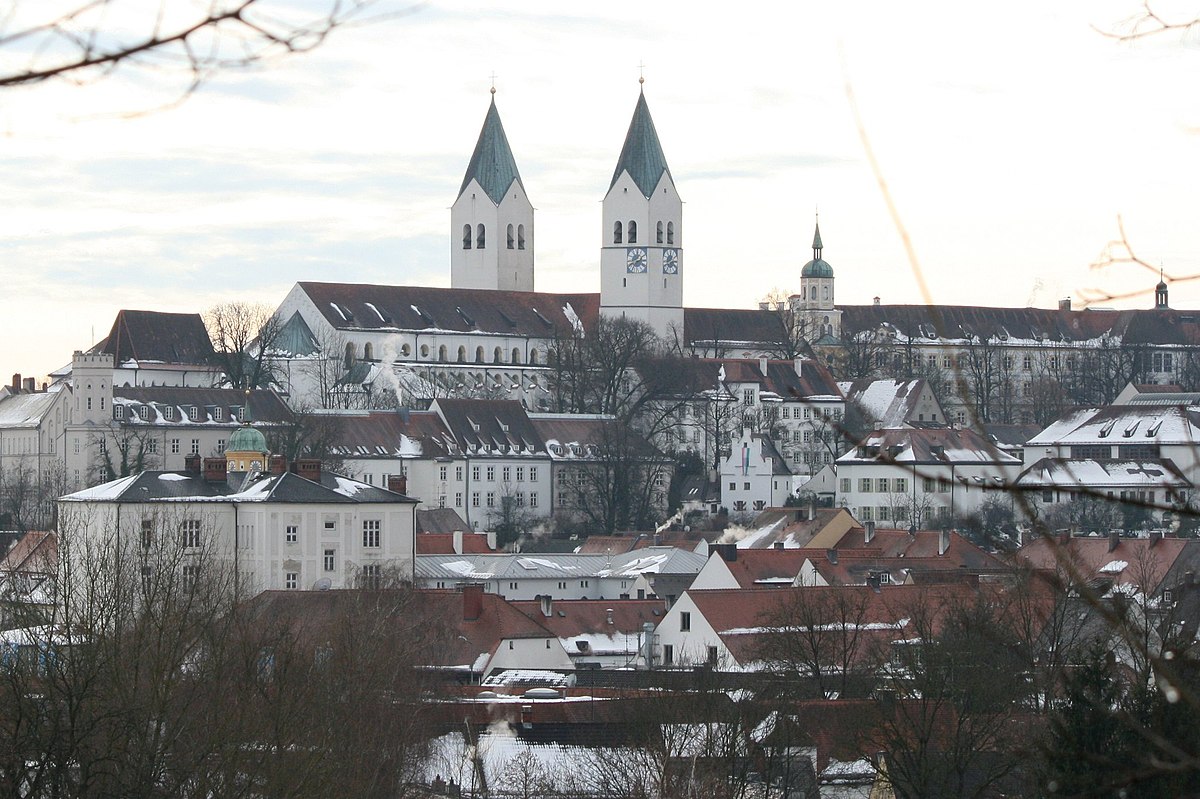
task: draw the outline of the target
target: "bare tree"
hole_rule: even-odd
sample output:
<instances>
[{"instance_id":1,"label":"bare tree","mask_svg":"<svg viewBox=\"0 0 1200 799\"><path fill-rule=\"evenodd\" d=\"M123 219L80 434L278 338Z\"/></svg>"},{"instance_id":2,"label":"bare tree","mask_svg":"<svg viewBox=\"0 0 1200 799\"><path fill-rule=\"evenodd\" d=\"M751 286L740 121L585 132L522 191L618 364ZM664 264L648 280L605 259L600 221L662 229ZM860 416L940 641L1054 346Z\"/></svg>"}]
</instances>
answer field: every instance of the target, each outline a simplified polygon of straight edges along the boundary
<instances>
[{"instance_id":1,"label":"bare tree","mask_svg":"<svg viewBox=\"0 0 1200 799\"><path fill-rule=\"evenodd\" d=\"M214 347L218 364L225 374L225 381L231 388L244 389L268 388L277 380L274 370L275 343L282 329L280 321L274 314L274 309L266 304L235 301L215 305L204 313L204 322Z\"/></svg>"},{"instance_id":2,"label":"bare tree","mask_svg":"<svg viewBox=\"0 0 1200 799\"><path fill-rule=\"evenodd\" d=\"M7 56L0 65L0 87L36 84L57 79L80 84L95 82L120 71L150 71L180 76L180 94L185 96L221 70L243 68L289 54L309 51L323 42L335 29L363 16L376 0L331 0L319 3L305 14L286 4L269 0L218 0L197 4L172 3L167 0L149 4L132 0L78 0L72 3L27 3L25 8L7 10L0 32L0 52Z\"/></svg>"}]
</instances>

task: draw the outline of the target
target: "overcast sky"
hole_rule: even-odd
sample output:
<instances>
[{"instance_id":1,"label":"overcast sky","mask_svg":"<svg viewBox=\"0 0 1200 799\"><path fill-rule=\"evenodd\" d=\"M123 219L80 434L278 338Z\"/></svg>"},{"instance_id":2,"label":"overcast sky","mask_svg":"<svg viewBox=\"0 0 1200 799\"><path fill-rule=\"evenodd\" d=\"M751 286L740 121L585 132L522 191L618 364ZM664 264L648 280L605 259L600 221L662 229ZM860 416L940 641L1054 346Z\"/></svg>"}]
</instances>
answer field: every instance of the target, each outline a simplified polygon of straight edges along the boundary
<instances>
[{"instance_id":1,"label":"overcast sky","mask_svg":"<svg viewBox=\"0 0 1200 799\"><path fill-rule=\"evenodd\" d=\"M797 291L817 208L840 303L922 302L900 239L866 159L846 89L853 89L864 126L937 303L1046 306L1088 288L1152 290L1156 277L1132 269L1089 270L1122 218L1139 255L1176 275L1199 273L1200 45L1174 34L1124 45L1101 35L1137 10L1137 0L961 2L837 2L709 4L676 2L508 3L431 2L400 18L343 29L315 52L250 71L221 75L177 107L127 118L118 112L152 109L173 97L170 76L122 73L92 86L49 85L2 92L0 158L6 196L0 220L0 354L7 373L45 374L106 333L118 308L195 311L232 298L278 303L296 280L449 285L449 212L487 109L493 71L499 109L528 194L537 209L536 285L546 291L599 291L600 206L637 98L639 63L645 63L646 96L685 207L684 298L689 306L751 307L772 288ZM1172 306L1200 307L1199 282L1172 287ZM1151 306L1149 293L1126 304Z\"/></svg>"}]
</instances>

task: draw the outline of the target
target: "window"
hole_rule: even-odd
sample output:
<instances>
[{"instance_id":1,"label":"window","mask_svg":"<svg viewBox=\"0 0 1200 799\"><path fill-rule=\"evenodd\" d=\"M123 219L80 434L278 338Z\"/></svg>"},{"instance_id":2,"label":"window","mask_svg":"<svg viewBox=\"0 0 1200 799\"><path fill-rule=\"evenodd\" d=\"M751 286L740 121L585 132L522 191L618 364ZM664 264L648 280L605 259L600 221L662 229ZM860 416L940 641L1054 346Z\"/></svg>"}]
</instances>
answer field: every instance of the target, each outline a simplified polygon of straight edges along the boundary
<instances>
[{"instance_id":1,"label":"window","mask_svg":"<svg viewBox=\"0 0 1200 799\"><path fill-rule=\"evenodd\" d=\"M743 391L743 404L748 405L753 405L755 400L755 392L753 388L745 388Z\"/></svg>"},{"instance_id":2,"label":"window","mask_svg":"<svg viewBox=\"0 0 1200 799\"><path fill-rule=\"evenodd\" d=\"M615 221L613 229L613 244L619 244L623 243L622 230L623 230L621 221Z\"/></svg>"},{"instance_id":3,"label":"window","mask_svg":"<svg viewBox=\"0 0 1200 799\"><path fill-rule=\"evenodd\" d=\"M149 549L153 543L154 533L154 523L152 519L143 519L141 525L141 541L143 549Z\"/></svg>"},{"instance_id":4,"label":"window","mask_svg":"<svg viewBox=\"0 0 1200 799\"><path fill-rule=\"evenodd\" d=\"M736 491L737 485L736 487L736 482L730 482L729 485L729 490L732 491Z\"/></svg>"},{"instance_id":5,"label":"window","mask_svg":"<svg viewBox=\"0 0 1200 799\"><path fill-rule=\"evenodd\" d=\"M674 662L673 645L668 644L663 646L663 665L672 665Z\"/></svg>"},{"instance_id":6,"label":"window","mask_svg":"<svg viewBox=\"0 0 1200 799\"><path fill-rule=\"evenodd\" d=\"M507 228L506 243L507 249L511 250L515 247L514 225L508 223Z\"/></svg>"},{"instance_id":7,"label":"window","mask_svg":"<svg viewBox=\"0 0 1200 799\"><path fill-rule=\"evenodd\" d=\"M872 490L872 482L870 478L860 478L859 483L859 491L863 493L870 493Z\"/></svg>"},{"instance_id":8,"label":"window","mask_svg":"<svg viewBox=\"0 0 1200 799\"><path fill-rule=\"evenodd\" d=\"M525 229L523 224L518 225L517 238L517 249L522 250L526 249Z\"/></svg>"},{"instance_id":9,"label":"window","mask_svg":"<svg viewBox=\"0 0 1200 799\"><path fill-rule=\"evenodd\" d=\"M334 519L328 518L324 520L323 526L325 531L332 532L336 530L336 520Z\"/></svg>"},{"instance_id":10,"label":"window","mask_svg":"<svg viewBox=\"0 0 1200 799\"><path fill-rule=\"evenodd\" d=\"M908 489L907 483L909 481L905 478L895 478L893 481L893 490L897 493L906 493Z\"/></svg>"},{"instance_id":11,"label":"window","mask_svg":"<svg viewBox=\"0 0 1200 799\"><path fill-rule=\"evenodd\" d=\"M176 438L171 439L170 450L172 454L178 454L180 451L180 439Z\"/></svg>"},{"instance_id":12,"label":"window","mask_svg":"<svg viewBox=\"0 0 1200 799\"><path fill-rule=\"evenodd\" d=\"M666 243L670 245L675 243L675 233L674 226L673 222L667 221L667 241Z\"/></svg>"},{"instance_id":13,"label":"window","mask_svg":"<svg viewBox=\"0 0 1200 799\"><path fill-rule=\"evenodd\" d=\"M367 589L379 589L382 575L382 567L378 564L369 564L362 567L362 586Z\"/></svg>"},{"instance_id":14,"label":"window","mask_svg":"<svg viewBox=\"0 0 1200 799\"><path fill-rule=\"evenodd\" d=\"M369 519L363 521L363 548L376 548L380 547L380 539L381 521L377 519Z\"/></svg>"},{"instance_id":15,"label":"window","mask_svg":"<svg viewBox=\"0 0 1200 799\"><path fill-rule=\"evenodd\" d=\"M113 406L113 413L114 419L121 420L125 418L125 407L119 404Z\"/></svg>"},{"instance_id":16,"label":"window","mask_svg":"<svg viewBox=\"0 0 1200 799\"><path fill-rule=\"evenodd\" d=\"M680 631L690 631L691 627L691 617L690 612L681 612L680 617Z\"/></svg>"},{"instance_id":17,"label":"window","mask_svg":"<svg viewBox=\"0 0 1200 799\"><path fill-rule=\"evenodd\" d=\"M323 556L323 567L325 572L333 572L335 569L335 549L324 549Z\"/></svg>"},{"instance_id":18,"label":"window","mask_svg":"<svg viewBox=\"0 0 1200 799\"><path fill-rule=\"evenodd\" d=\"M200 439L195 438L191 440L191 454L200 454Z\"/></svg>"},{"instance_id":19,"label":"window","mask_svg":"<svg viewBox=\"0 0 1200 799\"><path fill-rule=\"evenodd\" d=\"M658 221L656 225L656 243L660 244L664 243L664 225L662 221Z\"/></svg>"},{"instance_id":20,"label":"window","mask_svg":"<svg viewBox=\"0 0 1200 799\"><path fill-rule=\"evenodd\" d=\"M743 485L743 490L745 491L749 491L751 487L751 486L750 482L744 482Z\"/></svg>"},{"instance_id":21,"label":"window","mask_svg":"<svg viewBox=\"0 0 1200 799\"><path fill-rule=\"evenodd\" d=\"M486 497L486 507L491 508L495 507L495 492L487 492Z\"/></svg>"},{"instance_id":22,"label":"window","mask_svg":"<svg viewBox=\"0 0 1200 799\"><path fill-rule=\"evenodd\" d=\"M502 468L502 482L506 483L510 482L511 476L511 467L506 466Z\"/></svg>"},{"instance_id":23,"label":"window","mask_svg":"<svg viewBox=\"0 0 1200 799\"><path fill-rule=\"evenodd\" d=\"M285 575L285 589L294 590L298 587L298 573L294 572L287 572Z\"/></svg>"},{"instance_id":24,"label":"window","mask_svg":"<svg viewBox=\"0 0 1200 799\"><path fill-rule=\"evenodd\" d=\"M476 243L476 249L485 249L486 238L485 226L482 224L478 224L477 228Z\"/></svg>"},{"instance_id":25,"label":"window","mask_svg":"<svg viewBox=\"0 0 1200 799\"><path fill-rule=\"evenodd\" d=\"M472 466L472 481L480 481L481 468L478 466Z\"/></svg>"},{"instance_id":26,"label":"window","mask_svg":"<svg viewBox=\"0 0 1200 799\"><path fill-rule=\"evenodd\" d=\"M532 509L538 507L538 494L535 492L531 492L529 495L529 504Z\"/></svg>"},{"instance_id":27,"label":"window","mask_svg":"<svg viewBox=\"0 0 1200 799\"><path fill-rule=\"evenodd\" d=\"M464 467L460 466L455 466L455 478L456 482L462 482L464 478Z\"/></svg>"},{"instance_id":28,"label":"window","mask_svg":"<svg viewBox=\"0 0 1200 799\"><path fill-rule=\"evenodd\" d=\"M147 440L146 445L147 452L150 454L157 454L158 450L158 443L157 439L151 438Z\"/></svg>"},{"instance_id":29,"label":"window","mask_svg":"<svg viewBox=\"0 0 1200 799\"><path fill-rule=\"evenodd\" d=\"M851 478L840 478L840 491L843 493L849 493L851 490Z\"/></svg>"},{"instance_id":30,"label":"window","mask_svg":"<svg viewBox=\"0 0 1200 799\"><path fill-rule=\"evenodd\" d=\"M455 492L455 507L462 507L463 503L463 492Z\"/></svg>"},{"instance_id":31,"label":"window","mask_svg":"<svg viewBox=\"0 0 1200 799\"><path fill-rule=\"evenodd\" d=\"M298 540L298 525L287 525L285 529L285 543L296 543Z\"/></svg>"},{"instance_id":32,"label":"window","mask_svg":"<svg viewBox=\"0 0 1200 799\"><path fill-rule=\"evenodd\" d=\"M637 243L637 225L635 220L629 220L627 227L627 240L629 244Z\"/></svg>"},{"instance_id":33,"label":"window","mask_svg":"<svg viewBox=\"0 0 1200 799\"><path fill-rule=\"evenodd\" d=\"M529 469L528 474L530 482L537 482L537 466L530 466Z\"/></svg>"},{"instance_id":34,"label":"window","mask_svg":"<svg viewBox=\"0 0 1200 799\"><path fill-rule=\"evenodd\" d=\"M163 410L163 414L165 419L169 421L173 421L175 417L175 406L165 406Z\"/></svg>"},{"instance_id":35,"label":"window","mask_svg":"<svg viewBox=\"0 0 1200 799\"><path fill-rule=\"evenodd\" d=\"M447 480L448 467L442 465L439 469L439 480L443 482Z\"/></svg>"},{"instance_id":36,"label":"window","mask_svg":"<svg viewBox=\"0 0 1200 799\"><path fill-rule=\"evenodd\" d=\"M463 225L463 234L462 247L465 251L471 249L472 237L472 232L470 224Z\"/></svg>"},{"instance_id":37,"label":"window","mask_svg":"<svg viewBox=\"0 0 1200 799\"><path fill-rule=\"evenodd\" d=\"M480 507L480 492L476 491L471 493L471 507Z\"/></svg>"},{"instance_id":38,"label":"window","mask_svg":"<svg viewBox=\"0 0 1200 799\"><path fill-rule=\"evenodd\" d=\"M186 548L196 548L200 546L201 540L201 527L199 519L186 519L181 523L182 545Z\"/></svg>"},{"instance_id":39,"label":"window","mask_svg":"<svg viewBox=\"0 0 1200 799\"><path fill-rule=\"evenodd\" d=\"M715 666L717 662L718 651L717 646L711 645L707 647L707 664L710 666Z\"/></svg>"},{"instance_id":40,"label":"window","mask_svg":"<svg viewBox=\"0 0 1200 799\"><path fill-rule=\"evenodd\" d=\"M182 569L183 582L185 587L190 588L195 586L199 578L200 567L197 565L185 565Z\"/></svg>"},{"instance_id":41,"label":"window","mask_svg":"<svg viewBox=\"0 0 1200 799\"><path fill-rule=\"evenodd\" d=\"M518 466L516 469L516 479L519 483L524 481L524 467Z\"/></svg>"},{"instance_id":42,"label":"window","mask_svg":"<svg viewBox=\"0 0 1200 799\"><path fill-rule=\"evenodd\" d=\"M889 490L889 482L888 478L877 478L877 491L881 493L887 493Z\"/></svg>"}]
</instances>

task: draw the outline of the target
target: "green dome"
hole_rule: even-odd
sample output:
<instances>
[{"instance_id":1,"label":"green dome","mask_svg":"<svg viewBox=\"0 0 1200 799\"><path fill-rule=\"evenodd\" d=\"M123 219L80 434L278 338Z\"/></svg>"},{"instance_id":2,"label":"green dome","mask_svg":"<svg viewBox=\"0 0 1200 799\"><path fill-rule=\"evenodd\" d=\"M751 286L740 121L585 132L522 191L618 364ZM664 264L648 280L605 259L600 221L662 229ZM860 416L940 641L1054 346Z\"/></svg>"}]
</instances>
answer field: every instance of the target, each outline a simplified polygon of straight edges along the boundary
<instances>
[{"instance_id":1,"label":"green dome","mask_svg":"<svg viewBox=\"0 0 1200 799\"><path fill-rule=\"evenodd\" d=\"M268 449L264 435L258 430L248 425L244 425L236 430L230 437L226 445L226 452L248 452L267 453Z\"/></svg>"},{"instance_id":2,"label":"green dome","mask_svg":"<svg viewBox=\"0 0 1200 799\"><path fill-rule=\"evenodd\" d=\"M832 267L825 260L817 258L809 262L802 268L801 278L833 278L834 276Z\"/></svg>"}]
</instances>

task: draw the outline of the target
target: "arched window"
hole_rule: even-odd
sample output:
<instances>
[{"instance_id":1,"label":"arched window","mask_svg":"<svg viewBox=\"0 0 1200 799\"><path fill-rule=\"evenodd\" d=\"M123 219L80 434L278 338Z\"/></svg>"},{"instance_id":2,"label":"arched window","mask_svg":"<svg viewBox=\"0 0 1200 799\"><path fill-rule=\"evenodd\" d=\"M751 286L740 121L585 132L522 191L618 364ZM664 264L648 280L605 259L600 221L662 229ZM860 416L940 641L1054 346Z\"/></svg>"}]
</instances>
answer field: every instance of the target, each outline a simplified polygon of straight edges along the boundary
<instances>
[{"instance_id":1,"label":"arched window","mask_svg":"<svg viewBox=\"0 0 1200 799\"><path fill-rule=\"evenodd\" d=\"M662 221L658 221L656 227L656 243L661 244L664 242L664 225Z\"/></svg>"},{"instance_id":2,"label":"arched window","mask_svg":"<svg viewBox=\"0 0 1200 799\"><path fill-rule=\"evenodd\" d=\"M827 285L823 287L823 300L829 300L830 296L830 287Z\"/></svg>"},{"instance_id":3,"label":"arched window","mask_svg":"<svg viewBox=\"0 0 1200 799\"><path fill-rule=\"evenodd\" d=\"M363 357L364 360L373 360L373 349L372 344L368 342L369 343L364 344Z\"/></svg>"},{"instance_id":4,"label":"arched window","mask_svg":"<svg viewBox=\"0 0 1200 799\"><path fill-rule=\"evenodd\" d=\"M517 234L517 248L521 250L525 250L525 232L524 225L518 225Z\"/></svg>"},{"instance_id":5,"label":"arched window","mask_svg":"<svg viewBox=\"0 0 1200 799\"><path fill-rule=\"evenodd\" d=\"M613 244L619 244L623 243L622 230L622 224L619 220L614 223L613 234Z\"/></svg>"},{"instance_id":6,"label":"arched window","mask_svg":"<svg viewBox=\"0 0 1200 799\"><path fill-rule=\"evenodd\" d=\"M667 244L670 245L675 243L674 238L674 226L673 222L667 221Z\"/></svg>"},{"instance_id":7,"label":"arched window","mask_svg":"<svg viewBox=\"0 0 1200 799\"><path fill-rule=\"evenodd\" d=\"M355 347L353 343L348 343L345 348L344 365L346 369L350 369L353 364L355 357Z\"/></svg>"},{"instance_id":8,"label":"arched window","mask_svg":"<svg viewBox=\"0 0 1200 799\"><path fill-rule=\"evenodd\" d=\"M500 347L495 347L493 355L493 363L497 364L502 363L502 351Z\"/></svg>"},{"instance_id":9,"label":"arched window","mask_svg":"<svg viewBox=\"0 0 1200 799\"><path fill-rule=\"evenodd\" d=\"M438 352L438 360L441 362L447 362L447 347L444 345L440 345Z\"/></svg>"},{"instance_id":10,"label":"arched window","mask_svg":"<svg viewBox=\"0 0 1200 799\"><path fill-rule=\"evenodd\" d=\"M462 247L465 251L471 249L472 239L472 232L470 223L463 226L463 243Z\"/></svg>"},{"instance_id":11,"label":"arched window","mask_svg":"<svg viewBox=\"0 0 1200 799\"><path fill-rule=\"evenodd\" d=\"M420 357L427 358L429 354L429 349L428 345L421 345L420 350Z\"/></svg>"},{"instance_id":12,"label":"arched window","mask_svg":"<svg viewBox=\"0 0 1200 799\"><path fill-rule=\"evenodd\" d=\"M535 365L538 363L538 352L536 348L530 351L528 364Z\"/></svg>"},{"instance_id":13,"label":"arched window","mask_svg":"<svg viewBox=\"0 0 1200 799\"><path fill-rule=\"evenodd\" d=\"M406 343L401 346L401 354L403 357L407 357L410 355L411 351L410 345Z\"/></svg>"},{"instance_id":14,"label":"arched window","mask_svg":"<svg viewBox=\"0 0 1200 799\"><path fill-rule=\"evenodd\" d=\"M510 362L516 364L520 364L520 352L518 348L514 348L512 351L512 357Z\"/></svg>"},{"instance_id":15,"label":"arched window","mask_svg":"<svg viewBox=\"0 0 1200 799\"><path fill-rule=\"evenodd\" d=\"M627 231L628 235L627 239L628 243L637 243L637 225L635 220L629 220L627 227Z\"/></svg>"},{"instance_id":16,"label":"arched window","mask_svg":"<svg viewBox=\"0 0 1200 799\"><path fill-rule=\"evenodd\" d=\"M479 346L476 350L475 358L475 362L479 363L483 363L485 359L485 352L483 347Z\"/></svg>"},{"instance_id":17,"label":"arched window","mask_svg":"<svg viewBox=\"0 0 1200 799\"><path fill-rule=\"evenodd\" d=\"M477 226L476 245L476 249L485 249L486 238L485 227L482 223Z\"/></svg>"},{"instance_id":18,"label":"arched window","mask_svg":"<svg viewBox=\"0 0 1200 799\"><path fill-rule=\"evenodd\" d=\"M462 363L466 361L466 350L465 346L460 345L458 349L457 358L457 362Z\"/></svg>"},{"instance_id":19,"label":"arched window","mask_svg":"<svg viewBox=\"0 0 1200 799\"><path fill-rule=\"evenodd\" d=\"M507 249L514 249L514 225L510 224L507 227Z\"/></svg>"},{"instance_id":20,"label":"arched window","mask_svg":"<svg viewBox=\"0 0 1200 799\"><path fill-rule=\"evenodd\" d=\"M801 296L802 296L802 300L806 300L807 298L807 286L803 286Z\"/></svg>"}]
</instances>

